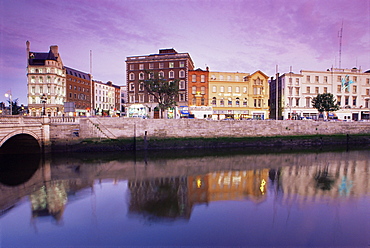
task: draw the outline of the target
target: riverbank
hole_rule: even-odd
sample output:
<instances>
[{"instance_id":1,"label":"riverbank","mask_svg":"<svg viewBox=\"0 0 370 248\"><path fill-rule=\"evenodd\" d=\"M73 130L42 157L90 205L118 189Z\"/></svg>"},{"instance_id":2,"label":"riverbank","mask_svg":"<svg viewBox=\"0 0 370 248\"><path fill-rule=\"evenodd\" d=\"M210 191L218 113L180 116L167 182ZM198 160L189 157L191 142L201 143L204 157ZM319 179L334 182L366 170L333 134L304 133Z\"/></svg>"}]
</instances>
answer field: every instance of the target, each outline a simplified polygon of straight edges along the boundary
<instances>
[{"instance_id":1,"label":"riverbank","mask_svg":"<svg viewBox=\"0 0 370 248\"><path fill-rule=\"evenodd\" d=\"M51 143L51 148L52 152L89 152L94 151L98 152L105 151L124 151L167 150L190 149L236 148L241 147L253 149L291 150L302 149L315 149L333 146L359 147L370 146L370 134L338 134L334 135L307 135L285 136L251 137L228 137L206 138L197 137L191 138L175 138L143 137L139 137L115 139L82 139L70 141L70 140L55 142Z\"/></svg>"}]
</instances>

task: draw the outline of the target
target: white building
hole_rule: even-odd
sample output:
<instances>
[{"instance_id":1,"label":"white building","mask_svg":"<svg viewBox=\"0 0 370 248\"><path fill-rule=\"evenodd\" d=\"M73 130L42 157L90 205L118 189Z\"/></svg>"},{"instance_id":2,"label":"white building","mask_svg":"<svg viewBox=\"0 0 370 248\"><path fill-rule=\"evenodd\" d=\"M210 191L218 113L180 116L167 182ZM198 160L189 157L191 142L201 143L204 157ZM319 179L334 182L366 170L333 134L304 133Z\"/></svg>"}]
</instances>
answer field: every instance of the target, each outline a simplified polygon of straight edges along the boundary
<instances>
[{"instance_id":1,"label":"white building","mask_svg":"<svg viewBox=\"0 0 370 248\"><path fill-rule=\"evenodd\" d=\"M296 119L304 117L308 117L317 118L318 112L312 105L311 100L319 94L326 93L330 93L334 95L341 109L333 113L339 120L358 120L369 119L370 98L370 71L362 72L361 69L337 69L333 68L326 71L315 71L301 70L299 74L291 72L282 74L282 75L277 74L278 80L278 97L276 93L276 77L270 80L270 100L271 118L276 118L276 114L279 119ZM274 108L277 104L278 109Z\"/></svg>"},{"instance_id":2,"label":"white building","mask_svg":"<svg viewBox=\"0 0 370 248\"><path fill-rule=\"evenodd\" d=\"M111 82L105 83L104 83L100 81L93 80L94 92L94 107L95 115L107 116L111 116L114 114L115 104L115 88L112 84Z\"/></svg>"}]
</instances>

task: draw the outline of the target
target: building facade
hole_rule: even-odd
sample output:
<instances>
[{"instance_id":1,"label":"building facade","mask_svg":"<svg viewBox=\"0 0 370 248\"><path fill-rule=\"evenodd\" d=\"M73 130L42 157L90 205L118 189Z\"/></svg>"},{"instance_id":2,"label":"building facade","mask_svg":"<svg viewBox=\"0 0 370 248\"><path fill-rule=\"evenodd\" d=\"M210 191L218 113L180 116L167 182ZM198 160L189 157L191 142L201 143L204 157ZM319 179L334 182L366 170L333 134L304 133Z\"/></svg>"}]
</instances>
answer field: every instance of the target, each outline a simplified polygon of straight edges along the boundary
<instances>
[{"instance_id":1,"label":"building facade","mask_svg":"<svg viewBox=\"0 0 370 248\"><path fill-rule=\"evenodd\" d=\"M270 80L271 88L270 94L271 110L271 118L275 119L277 114L279 119L287 119L318 118L318 111L312 105L312 99L319 94L326 93L332 93L341 109L332 113L328 113L328 118L331 118L349 121L354 120L369 120L370 94L370 72L363 72L359 69L340 69L332 68L325 71L317 71L301 70L299 74L291 72L276 76ZM276 85L278 85L277 90L276 94ZM274 106L278 106L277 110Z\"/></svg>"},{"instance_id":2,"label":"building facade","mask_svg":"<svg viewBox=\"0 0 370 248\"><path fill-rule=\"evenodd\" d=\"M28 95L27 93L29 115L34 116L41 116L45 115L50 116L61 116L64 112L64 103L66 100L66 75L62 60L58 51L58 46L50 46L49 52L32 52L30 49L30 42L26 41L27 57L27 79Z\"/></svg>"},{"instance_id":3,"label":"building facade","mask_svg":"<svg viewBox=\"0 0 370 248\"><path fill-rule=\"evenodd\" d=\"M94 101L93 102L94 110L94 114L98 116L112 116L116 115L116 109L115 111L116 103L116 90L112 83L112 82L103 83L103 82L95 80L93 80Z\"/></svg>"},{"instance_id":4,"label":"building facade","mask_svg":"<svg viewBox=\"0 0 370 248\"><path fill-rule=\"evenodd\" d=\"M268 118L269 112L268 104L269 90L268 78L262 71L257 71L252 74L235 72L237 73L229 72L215 72L211 71L209 74L209 103L213 108L213 119L244 119L248 118L259 119L264 119Z\"/></svg>"},{"instance_id":5,"label":"building facade","mask_svg":"<svg viewBox=\"0 0 370 248\"><path fill-rule=\"evenodd\" d=\"M149 72L156 73L160 76L170 81L173 80L179 80L179 93L175 100L179 106L187 106L188 102L188 97L187 93L188 85L188 77L189 71L194 69L193 61L188 53L179 53L173 49L161 49L158 54L154 54L148 55L127 57L126 62L126 77L127 86L128 106L134 105L139 106L143 106L144 115L152 118L155 116L154 111L158 104L155 100L153 96L149 95L144 86L143 80L147 80L149 77ZM173 112L171 117L175 117Z\"/></svg>"},{"instance_id":6,"label":"building facade","mask_svg":"<svg viewBox=\"0 0 370 248\"><path fill-rule=\"evenodd\" d=\"M70 112L65 109L66 114L69 114L75 116L89 116L91 113L92 102L91 95L91 78L90 74L86 73L73 69L69 67L65 67L66 75L66 103L73 103L72 106L74 106L74 111Z\"/></svg>"}]
</instances>

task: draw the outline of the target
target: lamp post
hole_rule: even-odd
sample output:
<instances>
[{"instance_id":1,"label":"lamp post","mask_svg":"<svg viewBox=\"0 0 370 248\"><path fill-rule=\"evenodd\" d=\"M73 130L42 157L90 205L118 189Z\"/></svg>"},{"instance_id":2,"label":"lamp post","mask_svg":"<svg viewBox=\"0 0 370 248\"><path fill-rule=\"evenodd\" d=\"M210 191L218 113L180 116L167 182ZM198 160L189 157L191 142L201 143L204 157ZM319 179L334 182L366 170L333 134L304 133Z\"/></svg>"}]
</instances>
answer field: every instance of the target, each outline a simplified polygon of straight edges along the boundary
<instances>
[{"instance_id":1,"label":"lamp post","mask_svg":"<svg viewBox=\"0 0 370 248\"><path fill-rule=\"evenodd\" d=\"M12 103L13 105L12 100L12 96L11 91L9 91L5 94L6 95L4 96L9 98L9 105L10 111L10 115L12 115Z\"/></svg>"},{"instance_id":2,"label":"lamp post","mask_svg":"<svg viewBox=\"0 0 370 248\"><path fill-rule=\"evenodd\" d=\"M41 99L41 103L43 104L43 108L42 115L45 116L46 115L45 110L45 106L47 99L47 98L45 94L43 94L40 99Z\"/></svg>"}]
</instances>

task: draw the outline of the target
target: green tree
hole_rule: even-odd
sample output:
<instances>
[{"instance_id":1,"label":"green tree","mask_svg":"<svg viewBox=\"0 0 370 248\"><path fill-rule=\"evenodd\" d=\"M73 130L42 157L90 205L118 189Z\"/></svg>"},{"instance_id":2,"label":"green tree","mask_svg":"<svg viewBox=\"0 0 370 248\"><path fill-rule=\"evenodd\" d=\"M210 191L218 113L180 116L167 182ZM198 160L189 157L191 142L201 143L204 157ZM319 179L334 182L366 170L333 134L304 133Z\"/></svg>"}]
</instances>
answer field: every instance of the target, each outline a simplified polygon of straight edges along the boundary
<instances>
[{"instance_id":1,"label":"green tree","mask_svg":"<svg viewBox=\"0 0 370 248\"><path fill-rule=\"evenodd\" d=\"M330 112L339 110L339 106L336 102L336 100L333 95L334 94L328 93L322 93L324 94L319 94L315 97L312 99L312 103L313 107L317 109L321 115L324 111L326 112Z\"/></svg>"},{"instance_id":2,"label":"green tree","mask_svg":"<svg viewBox=\"0 0 370 248\"><path fill-rule=\"evenodd\" d=\"M167 109L173 107L177 105L175 98L178 94L179 88L179 80L177 79L172 80L168 80L163 77L157 73L147 71L148 79L140 81L144 83L144 87L148 93L148 94L152 95L157 103L161 113L161 118L163 118L163 112Z\"/></svg>"}]
</instances>

